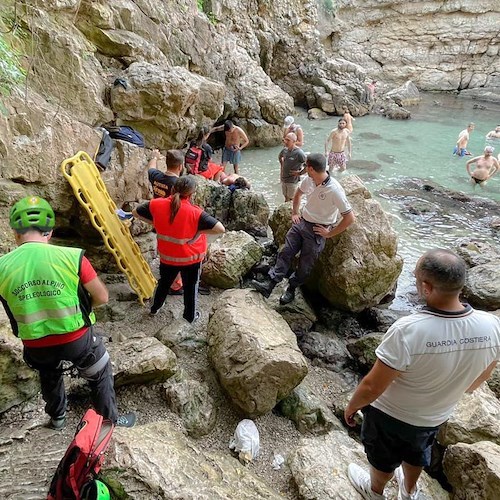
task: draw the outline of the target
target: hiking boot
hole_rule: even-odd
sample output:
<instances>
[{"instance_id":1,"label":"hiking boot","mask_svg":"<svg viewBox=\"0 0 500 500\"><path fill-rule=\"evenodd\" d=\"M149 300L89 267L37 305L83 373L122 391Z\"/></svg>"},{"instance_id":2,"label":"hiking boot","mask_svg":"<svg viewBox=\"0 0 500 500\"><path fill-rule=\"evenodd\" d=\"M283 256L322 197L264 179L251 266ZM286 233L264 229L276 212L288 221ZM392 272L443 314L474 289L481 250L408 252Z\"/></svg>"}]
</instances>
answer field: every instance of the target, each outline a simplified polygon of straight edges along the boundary
<instances>
[{"instance_id":1,"label":"hiking boot","mask_svg":"<svg viewBox=\"0 0 500 500\"><path fill-rule=\"evenodd\" d=\"M167 293L172 296L179 296L183 295L184 291L182 286L181 288L177 289L170 288Z\"/></svg>"},{"instance_id":2,"label":"hiking boot","mask_svg":"<svg viewBox=\"0 0 500 500\"><path fill-rule=\"evenodd\" d=\"M129 412L118 417L116 424L117 427L129 427L129 428L134 426L136 422L136 417L135 413L131 412Z\"/></svg>"},{"instance_id":3,"label":"hiking boot","mask_svg":"<svg viewBox=\"0 0 500 500\"><path fill-rule=\"evenodd\" d=\"M253 280L251 281L251 285L260 293L266 298L270 298L269 297L277 284L277 282L269 278L263 281Z\"/></svg>"},{"instance_id":4,"label":"hiking boot","mask_svg":"<svg viewBox=\"0 0 500 500\"><path fill-rule=\"evenodd\" d=\"M289 286L286 290L281 296L279 300L279 301L281 305L285 305L291 302L295 299L295 287Z\"/></svg>"},{"instance_id":5,"label":"hiking boot","mask_svg":"<svg viewBox=\"0 0 500 500\"><path fill-rule=\"evenodd\" d=\"M65 427L66 421L66 414L65 412L62 416L58 417L52 417L49 422L48 427L54 430L61 430Z\"/></svg>"},{"instance_id":6,"label":"hiking boot","mask_svg":"<svg viewBox=\"0 0 500 500\"><path fill-rule=\"evenodd\" d=\"M348 476L351 482L354 487L362 497L363 499L368 500L384 500L387 498L383 495L378 494L371 489L371 484L370 477L369 473L357 465L352 463L348 467Z\"/></svg>"},{"instance_id":7,"label":"hiking boot","mask_svg":"<svg viewBox=\"0 0 500 500\"><path fill-rule=\"evenodd\" d=\"M404 472L401 466L396 468L394 472L395 477L399 487L398 496L398 500L423 500L425 497L421 494L421 490L417 486L413 493L409 494L406 490L404 483Z\"/></svg>"}]
</instances>

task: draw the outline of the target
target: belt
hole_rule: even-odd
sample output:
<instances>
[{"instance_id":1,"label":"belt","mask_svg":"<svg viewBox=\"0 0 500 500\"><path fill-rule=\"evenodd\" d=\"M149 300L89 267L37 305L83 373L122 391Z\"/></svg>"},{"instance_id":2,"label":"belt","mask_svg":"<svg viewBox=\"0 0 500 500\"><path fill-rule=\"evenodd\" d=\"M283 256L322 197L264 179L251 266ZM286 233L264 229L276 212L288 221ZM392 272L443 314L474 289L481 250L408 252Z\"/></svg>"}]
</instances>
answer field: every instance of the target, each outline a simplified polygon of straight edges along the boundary
<instances>
[{"instance_id":1,"label":"belt","mask_svg":"<svg viewBox=\"0 0 500 500\"><path fill-rule=\"evenodd\" d=\"M332 224L325 224L316 222L312 222L305 220L307 219L302 218L305 222L312 225L316 225L329 228Z\"/></svg>"}]
</instances>

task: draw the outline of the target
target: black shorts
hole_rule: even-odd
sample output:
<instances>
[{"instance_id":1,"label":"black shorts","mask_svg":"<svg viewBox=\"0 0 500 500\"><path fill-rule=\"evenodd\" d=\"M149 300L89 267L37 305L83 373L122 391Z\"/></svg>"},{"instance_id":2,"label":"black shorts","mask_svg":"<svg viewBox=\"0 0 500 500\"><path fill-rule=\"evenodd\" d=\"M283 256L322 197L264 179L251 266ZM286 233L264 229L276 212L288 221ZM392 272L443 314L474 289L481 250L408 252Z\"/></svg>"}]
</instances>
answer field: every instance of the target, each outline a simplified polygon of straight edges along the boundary
<instances>
[{"instance_id":1,"label":"black shorts","mask_svg":"<svg viewBox=\"0 0 500 500\"><path fill-rule=\"evenodd\" d=\"M364 418L361 433L361 437L369 463L379 471L390 473L394 471L403 461L411 465L424 467L430 464L432 446L439 427L417 427L401 421L371 406L363 408Z\"/></svg>"}]
</instances>

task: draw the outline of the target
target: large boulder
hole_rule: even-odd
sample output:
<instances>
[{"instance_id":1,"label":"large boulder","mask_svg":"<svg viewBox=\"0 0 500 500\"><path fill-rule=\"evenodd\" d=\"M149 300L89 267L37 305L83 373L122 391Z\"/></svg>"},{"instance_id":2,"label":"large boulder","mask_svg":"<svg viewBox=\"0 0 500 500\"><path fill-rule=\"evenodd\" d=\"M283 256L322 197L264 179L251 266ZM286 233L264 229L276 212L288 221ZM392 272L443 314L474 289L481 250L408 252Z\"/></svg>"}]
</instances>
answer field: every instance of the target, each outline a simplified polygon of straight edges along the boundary
<instances>
[{"instance_id":1,"label":"large boulder","mask_svg":"<svg viewBox=\"0 0 500 500\"><path fill-rule=\"evenodd\" d=\"M137 62L130 65L124 74L129 84L127 90L119 85L113 87L112 94L113 109L123 121L136 127L147 136L150 143L162 148L169 149L185 143L201 124L212 124L222 113L224 105L224 86L220 83L190 72L183 67L166 67L144 62Z\"/></svg>"},{"instance_id":2,"label":"large boulder","mask_svg":"<svg viewBox=\"0 0 500 500\"><path fill-rule=\"evenodd\" d=\"M236 460L226 453L208 453L190 443L181 433L166 422L158 422L129 429L116 429L107 456L104 479L116 486L117 490L121 490L121 497L144 499L161 498L168 499L181 498L190 499L199 498L229 500L237 498L243 500L277 500L283 498L275 492Z\"/></svg>"},{"instance_id":3,"label":"large boulder","mask_svg":"<svg viewBox=\"0 0 500 500\"><path fill-rule=\"evenodd\" d=\"M237 287L241 280L256 263L260 261L263 253L262 247L249 235L243 231L227 232L220 238L210 244L207 254L207 258L202 267L202 278L205 283L216 287L225 289Z\"/></svg>"},{"instance_id":4,"label":"large boulder","mask_svg":"<svg viewBox=\"0 0 500 500\"><path fill-rule=\"evenodd\" d=\"M498 425L500 417L500 403L485 382L471 394L465 394L458 403L454 411L446 423L441 426L438 436L438 441L444 446L459 443L472 443L487 440L500 444L500 430Z\"/></svg>"},{"instance_id":5,"label":"large boulder","mask_svg":"<svg viewBox=\"0 0 500 500\"><path fill-rule=\"evenodd\" d=\"M116 387L127 385L140 384L152 384L165 381L173 375L177 370L177 359L174 353L167 347L155 338L149 337L135 338L121 342L109 344L108 349L114 366L115 382Z\"/></svg>"},{"instance_id":6,"label":"large boulder","mask_svg":"<svg viewBox=\"0 0 500 500\"><path fill-rule=\"evenodd\" d=\"M22 342L14 336L9 325L2 308L0 315L0 413L29 399L38 393L40 389L38 373L27 366L23 359L23 351Z\"/></svg>"},{"instance_id":7,"label":"large boulder","mask_svg":"<svg viewBox=\"0 0 500 500\"><path fill-rule=\"evenodd\" d=\"M367 373L375 363L377 359L375 352L383 337L383 333L372 333L364 336L358 339L349 340L347 344L347 349L354 359L357 366L362 373Z\"/></svg>"},{"instance_id":8,"label":"large boulder","mask_svg":"<svg viewBox=\"0 0 500 500\"><path fill-rule=\"evenodd\" d=\"M369 467L361 444L348 436L345 431L335 430L324 436L303 438L298 447L289 459L289 465L301 499L308 500L351 500L359 496L347 476L347 468L349 463L356 463L368 471ZM419 480L423 491L428 497L434 500L449 498L448 494L443 490L437 481L431 478L424 472ZM385 493L388 498L397 498L397 486L394 479L386 486Z\"/></svg>"},{"instance_id":9,"label":"large boulder","mask_svg":"<svg viewBox=\"0 0 500 500\"><path fill-rule=\"evenodd\" d=\"M453 488L453 500L461 500L475 499L480 500L498 500L500 490L500 446L487 440L472 444L458 443L447 448L444 457L443 465L447 480Z\"/></svg>"},{"instance_id":10,"label":"large boulder","mask_svg":"<svg viewBox=\"0 0 500 500\"><path fill-rule=\"evenodd\" d=\"M466 283L463 292L464 297L474 306L482 309L491 310L495 310L500 308L500 258L487 264L481 264L471 268L468 272Z\"/></svg>"},{"instance_id":11,"label":"large boulder","mask_svg":"<svg viewBox=\"0 0 500 500\"><path fill-rule=\"evenodd\" d=\"M457 254L461 256L469 267L474 267L483 264L487 264L493 261L500 259L500 248L497 246L484 241L482 241L473 237L465 237L467 238L462 238L457 241L454 249Z\"/></svg>"},{"instance_id":12,"label":"large boulder","mask_svg":"<svg viewBox=\"0 0 500 500\"><path fill-rule=\"evenodd\" d=\"M407 106L419 104L421 100L420 94L418 89L413 82L409 80L399 87L388 92L385 96L391 99L399 106Z\"/></svg>"},{"instance_id":13,"label":"large boulder","mask_svg":"<svg viewBox=\"0 0 500 500\"><path fill-rule=\"evenodd\" d=\"M357 312L377 304L392 291L402 268L402 259L397 253L397 236L391 225L389 216L383 211L379 203L372 199L371 195L357 176L350 176L340 181L346 192L357 218L354 224L338 236L327 240L325 249L320 256L307 283L310 288L317 289L333 306L350 311ZM273 213L270 223L277 244L282 246L287 229L291 226L290 204L284 204Z\"/></svg>"},{"instance_id":14,"label":"large boulder","mask_svg":"<svg viewBox=\"0 0 500 500\"><path fill-rule=\"evenodd\" d=\"M270 411L282 399L289 395L307 374L307 364L297 345L295 336L281 316L267 306L260 294L248 289L225 291L215 302L208 326L209 359L217 374L221 384L228 393L234 403L249 417L262 415Z\"/></svg>"}]
</instances>

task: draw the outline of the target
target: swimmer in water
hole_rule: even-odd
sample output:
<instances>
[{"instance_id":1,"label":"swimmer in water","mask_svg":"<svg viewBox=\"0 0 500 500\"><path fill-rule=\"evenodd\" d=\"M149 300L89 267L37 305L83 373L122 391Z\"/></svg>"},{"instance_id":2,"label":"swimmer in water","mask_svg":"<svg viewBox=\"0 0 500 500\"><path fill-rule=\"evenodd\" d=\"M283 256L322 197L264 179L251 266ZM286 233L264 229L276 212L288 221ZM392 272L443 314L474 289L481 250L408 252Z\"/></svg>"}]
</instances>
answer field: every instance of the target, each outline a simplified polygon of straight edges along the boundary
<instances>
[{"instance_id":1,"label":"swimmer in water","mask_svg":"<svg viewBox=\"0 0 500 500\"><path fill-rule=\"evenodd\" d=\"M488 180L496 173L500 166L499 162L493 155L494 148L488 145L484 150L484 155L473 158L466 163L466 168L467 172L470 177L470 181L474 187L479 184L483 188ZM471 173L471 165L476 164L475 168Z\"/></svg>"},{"instance_id":2,"label":"swimmer in water","mask_svg":"<svg viewBox=\"0 0 500 500\"><path fill-rule=\"evenodd\" d=\"M462 130L459 135L457 141L456 145L453 151L453 155L458 155L456 156L461 157L472 154L466 150L466 148L470 137L470 133L475 129L475 123L469 123L466 129Z\"/></svg>"}]
</instances>

